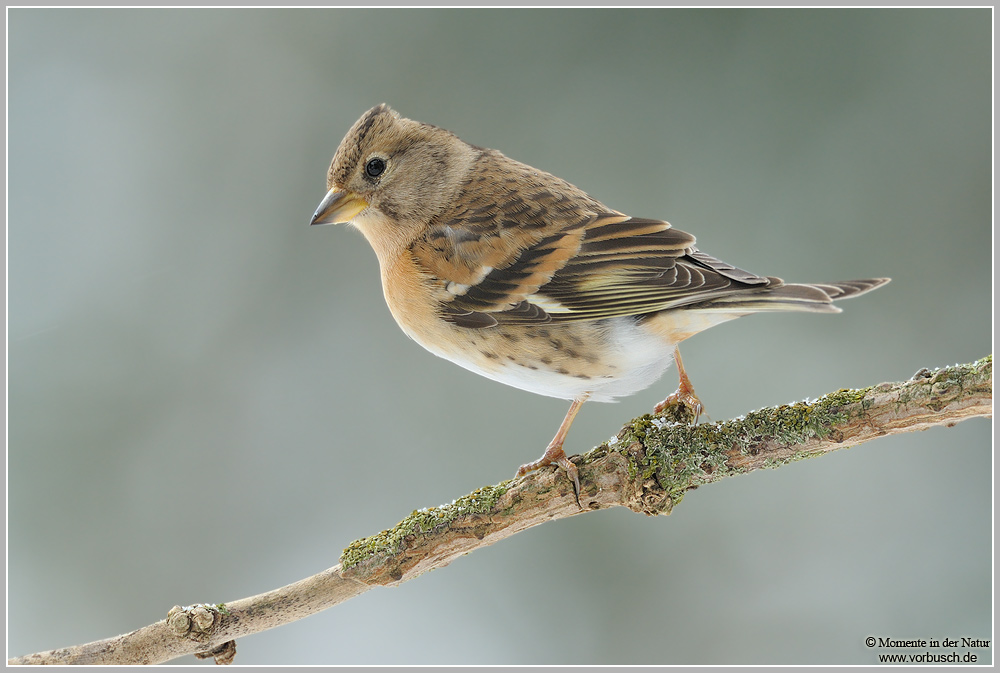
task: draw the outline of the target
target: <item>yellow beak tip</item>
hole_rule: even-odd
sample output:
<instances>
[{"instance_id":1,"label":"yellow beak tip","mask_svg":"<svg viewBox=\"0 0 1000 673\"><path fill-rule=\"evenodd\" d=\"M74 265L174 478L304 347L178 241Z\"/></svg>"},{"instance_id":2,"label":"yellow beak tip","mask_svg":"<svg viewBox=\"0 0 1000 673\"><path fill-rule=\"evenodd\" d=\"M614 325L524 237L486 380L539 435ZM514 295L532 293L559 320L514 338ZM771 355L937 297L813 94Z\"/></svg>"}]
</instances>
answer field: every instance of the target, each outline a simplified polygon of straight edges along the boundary
<instances>
[{"instance_id":1,"label":"yellow beak tip","mask_svg":"<svg viewBox=\"0 0 1000 673\"><path fill-rule=\"evenodd\" d=\"M354 193L347 191L341 192L331 189L320 203L310 222L310 226L344 223L349 222L356 216L368 207L369 203L365 199Z\"/></svg>"}]
</instances>

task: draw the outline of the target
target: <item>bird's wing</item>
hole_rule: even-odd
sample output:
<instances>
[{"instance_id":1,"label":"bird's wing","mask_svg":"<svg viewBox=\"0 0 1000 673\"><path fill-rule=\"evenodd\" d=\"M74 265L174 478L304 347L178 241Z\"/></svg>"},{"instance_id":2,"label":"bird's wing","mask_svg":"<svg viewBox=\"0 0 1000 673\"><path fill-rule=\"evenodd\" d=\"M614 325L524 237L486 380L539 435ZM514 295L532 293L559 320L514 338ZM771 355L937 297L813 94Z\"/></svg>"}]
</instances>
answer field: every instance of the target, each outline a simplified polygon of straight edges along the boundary
<instances>
[{"instance_id":1,"label":"bird's wing","mask_svg":"<svg viewBox=\"0 0 1000 673\"><path fill-rule=\"evenodd\" d=\"M715 298L780 283L778 279L761 277L728 264L696 249L694 237L661 221L631 218L621 222L596 223L588 228L579 252L528 300L545 308L554 320L578 320L643 314L700 303Z\"/></svg>"},{"instance_id":2,"label":"bird's wing","mask_svg":"<svg viewBox=\"0 0 1000 673\"><path fill-rule=\"evenodd\" d=\"M439 285L443 318L465 328L483 328L501 324L537 324L551 321L582 320L647 313L707 300L732 292L738 287L766 286L770 280L733 267L696 250L694 237L662 221L633 218L611 210L560 179L491 152L491 163L473 172L456 204L446 215L437 219L409 248L415 259Z\"/></svg>"}]
</instances>

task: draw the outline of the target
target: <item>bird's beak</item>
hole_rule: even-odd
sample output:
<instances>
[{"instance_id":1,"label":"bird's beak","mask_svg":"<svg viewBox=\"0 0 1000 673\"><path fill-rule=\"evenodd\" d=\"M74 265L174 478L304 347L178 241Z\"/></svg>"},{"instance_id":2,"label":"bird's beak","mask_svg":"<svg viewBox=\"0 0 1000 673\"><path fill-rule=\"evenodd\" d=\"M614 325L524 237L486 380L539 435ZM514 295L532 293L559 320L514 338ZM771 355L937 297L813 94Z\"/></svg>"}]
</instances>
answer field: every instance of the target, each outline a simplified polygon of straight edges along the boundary
<instances>
[{"instance_id":1,"label":"bird's beak","mask_svg":"<svg viewBox=\"0 0 1000 673\"><path fill-rule=\"evenodd\" d=\"M311 225L322 225L348 222L370 205L368 202L358 195L348 191L338 191L331 189L320 203L311 220Z\"/></svg>"}]
</instances>

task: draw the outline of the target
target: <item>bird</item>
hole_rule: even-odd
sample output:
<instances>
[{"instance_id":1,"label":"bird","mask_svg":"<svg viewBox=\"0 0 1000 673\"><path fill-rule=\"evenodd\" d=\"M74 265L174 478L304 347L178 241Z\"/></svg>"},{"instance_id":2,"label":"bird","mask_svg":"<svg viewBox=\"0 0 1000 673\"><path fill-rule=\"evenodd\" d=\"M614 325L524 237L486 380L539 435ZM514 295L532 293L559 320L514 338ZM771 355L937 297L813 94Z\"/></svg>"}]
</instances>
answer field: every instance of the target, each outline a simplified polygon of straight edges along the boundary
<instances>
[{"instance_id":1,"label":"bird","mask_svg":"<svg viewBox=\"0 0 1000 673\"><path fill-rule=\"evenodd\" d=\"M540 458L517 468L517 477L550 465L562 467L580 498L579 473L563 449L567 434L581 406L588 400L610 402L651 386L674 362L678 370L679 388L653 409L656 414L675 404L687 405L696 420L704 408L683 366L677 344L710 327L751 313L785 311L837 313L834 301L863 294L889 282L888 277L801 285L745 271L698 250L695 237L661 220L632 217L607 206L565 180L505 156L502 152L469 144L443 128L407 119L383 102L364 113L349 130L335 152L327 173L327 193L312 216L311 225L346 223L361 231L376 254L387 307L402 331L428 351L487 378L533 393L572 401L569 410Z\"/></svg>"}]
</instances>

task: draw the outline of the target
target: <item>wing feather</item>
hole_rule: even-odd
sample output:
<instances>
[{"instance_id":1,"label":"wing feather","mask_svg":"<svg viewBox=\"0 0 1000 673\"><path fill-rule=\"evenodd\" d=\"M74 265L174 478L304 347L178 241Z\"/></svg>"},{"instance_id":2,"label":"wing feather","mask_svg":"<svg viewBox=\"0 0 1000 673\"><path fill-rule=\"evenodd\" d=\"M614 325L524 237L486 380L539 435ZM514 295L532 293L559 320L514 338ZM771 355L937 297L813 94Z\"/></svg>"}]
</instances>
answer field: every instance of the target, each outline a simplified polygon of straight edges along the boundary
<instances>
[{"instance_id":1,"label":"wing feather","mask_svg":"<svg viewBox=\"0 0 1000 673\"><path fill-rule=\"evenodd\" d=\"M760 289L781 281L758 276L704 254L695 247L695 237L659 220L632 218L607 208L565 181L509 159L494 151L486 151L470 175L455 207L430 224L426 232L410 246L410 252L441 289L443 319L475 330L502 324L539 324L551 321L586 320L626 315L638 315L712 300L744 290Z\"/></svg>"}]
</instances>

